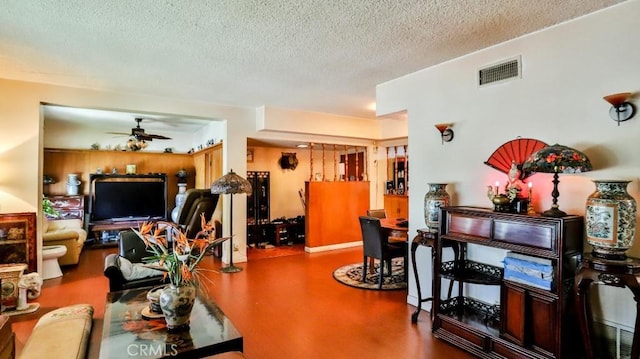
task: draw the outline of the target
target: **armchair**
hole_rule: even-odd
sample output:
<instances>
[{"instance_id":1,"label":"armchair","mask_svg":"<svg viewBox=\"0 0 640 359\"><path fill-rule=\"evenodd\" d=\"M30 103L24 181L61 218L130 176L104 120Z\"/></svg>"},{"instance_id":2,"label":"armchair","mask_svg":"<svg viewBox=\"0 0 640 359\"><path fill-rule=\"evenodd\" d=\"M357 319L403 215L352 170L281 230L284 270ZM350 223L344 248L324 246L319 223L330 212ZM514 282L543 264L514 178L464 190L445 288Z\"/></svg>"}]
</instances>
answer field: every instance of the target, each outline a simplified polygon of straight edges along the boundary
<instances>
[{"instance_id":1,"label":"armchair","mask_svg":"<svg viewBox=\"0 0 640 359\"><path fill-rule=\"evenodd\" d=\"M67 249L67 253L58 259L59 265L71 265L78 264L80 255L85 241L87 237L87 233L83 228L82 220L78 219L67 219L63 220L44 220L43 237L43 246L64 245Z\"/></svg>"},{"instance_id":2,"label":"armchair","mask_svg":"<svg viewBox=\"0 0 640 359\"><path fill-rule=\"evenodd\" d=\"M219 197L219 194L212 194L210 189L190 189L186 191L186 197L183 205L179 213L176 221L182 228L188 238L194 238L197 233L201 230L201 214L204 214L206 219L210 220L217 205ZM220 236L219 232L216 236Z\"/></svg>"}]
</instances>

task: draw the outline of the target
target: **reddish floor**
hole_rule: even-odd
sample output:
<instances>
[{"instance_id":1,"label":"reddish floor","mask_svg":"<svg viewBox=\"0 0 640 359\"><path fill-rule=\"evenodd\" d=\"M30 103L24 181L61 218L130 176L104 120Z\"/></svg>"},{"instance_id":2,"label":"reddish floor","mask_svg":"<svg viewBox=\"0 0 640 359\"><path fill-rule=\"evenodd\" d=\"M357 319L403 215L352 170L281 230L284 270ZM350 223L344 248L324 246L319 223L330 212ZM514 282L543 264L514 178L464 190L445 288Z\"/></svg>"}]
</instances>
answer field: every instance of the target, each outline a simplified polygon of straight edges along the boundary
<instances>
[{"instance_id":1,"label":"reddish floor","mask_svg":"<svg viewBox=\"0 0 640 359\"><path fill-rule=\"evenodd\" d=\"M432 337L428 312L422 313L418 324L411 324L410 315L415 308L406 303L407 291L371 291L357 289L340 284L332 278L333 270L345 264L359 262L362 258L361 247L328 252L287 256L253 260L247 263L236 263L245 270L234 274L223 274L216 271L222 265L211 257L204 259L205 267L211 270L208 275L212 282L208 292L244 336L245 355L252 359L313 358L453 358L472 358L467 353ZM94 324L88 358L98 358L105 296L108 289L107 279L102 274L104 257L116 249L84 249L79 266L64 268L64 277L45 281L41 297L37 299L41 306L37 313L12 317L18 355L38 318L45 313L59 307L76 303L89 303L95 307Z\"/></svg>"}]
</instances>

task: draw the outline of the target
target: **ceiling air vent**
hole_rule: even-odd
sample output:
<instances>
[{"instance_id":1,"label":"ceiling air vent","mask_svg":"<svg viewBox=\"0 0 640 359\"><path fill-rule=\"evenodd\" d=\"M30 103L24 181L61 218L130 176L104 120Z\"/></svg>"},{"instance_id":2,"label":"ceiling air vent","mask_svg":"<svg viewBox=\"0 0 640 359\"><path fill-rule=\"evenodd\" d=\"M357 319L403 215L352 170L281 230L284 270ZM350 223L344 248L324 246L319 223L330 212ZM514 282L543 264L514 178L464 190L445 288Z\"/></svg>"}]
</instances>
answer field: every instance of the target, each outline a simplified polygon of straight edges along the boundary
<instances>
[{"instance_id":1,"label":"ceiling air vent","mask_svg":"<svg viewBox=\"0 0 640 359\"><path fill-rule=\"evenodd\" d=\"M521 77L521 60L520 57L512 59L500 63L488 66L479 70L478 73L479 86L484 86L490 84L504 81Z\"/></svg>"}]
</instances>

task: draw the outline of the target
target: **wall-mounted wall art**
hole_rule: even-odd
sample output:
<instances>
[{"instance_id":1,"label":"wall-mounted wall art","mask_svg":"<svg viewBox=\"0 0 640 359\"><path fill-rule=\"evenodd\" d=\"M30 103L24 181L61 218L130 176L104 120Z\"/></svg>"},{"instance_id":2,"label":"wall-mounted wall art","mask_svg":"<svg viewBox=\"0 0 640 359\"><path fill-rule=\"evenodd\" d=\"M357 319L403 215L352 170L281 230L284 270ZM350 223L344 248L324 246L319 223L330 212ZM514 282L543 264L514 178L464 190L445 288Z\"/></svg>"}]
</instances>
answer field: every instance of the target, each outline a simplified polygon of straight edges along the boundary
<instances>
[{"instance_id":1,"label":"wall-mounted wall art","mask_svg":"<svg viewBox=\"0 0 640 359\"><path fill-rule=\"evenodd\" d=\"M37 271L36 247L36 214L32 211L27 213L18 213L0 214L0 264L17 263L24 263L28 265L28 272L33 272Z\"/></svg>"}]
</instances>

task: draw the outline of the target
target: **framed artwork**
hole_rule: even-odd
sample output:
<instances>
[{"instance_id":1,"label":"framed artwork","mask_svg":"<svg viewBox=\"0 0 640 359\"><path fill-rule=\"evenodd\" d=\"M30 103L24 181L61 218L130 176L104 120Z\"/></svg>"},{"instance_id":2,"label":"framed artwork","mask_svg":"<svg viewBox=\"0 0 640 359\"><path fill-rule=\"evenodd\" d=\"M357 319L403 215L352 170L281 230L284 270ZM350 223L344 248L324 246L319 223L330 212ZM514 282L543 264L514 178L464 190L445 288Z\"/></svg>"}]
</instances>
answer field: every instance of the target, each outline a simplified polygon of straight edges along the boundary
<instances>
[{"instance_id":1,"label":"framed artwork","mask_svg":"<svg viewBox=\"0 0 640 359\"><path fill-rule=\"evenodd\" d=\"M254 149L252 148L248 148L246 154L246 161L249 162L249 163L254 161Z\"/></svg>"},{"instance_id":2,"label":"framed artwork","mask_svg":"<svg viewBox=\"0 0 640 359\"><path fill-rule=\"evenodd\" d=\"M30 212L26 213L16 213L0 214L0 264L17 263L24 263L28 265L28 272L33 272L37 271L36 245L36 216L35 212Z\"/></svg>"}]
</instances>

